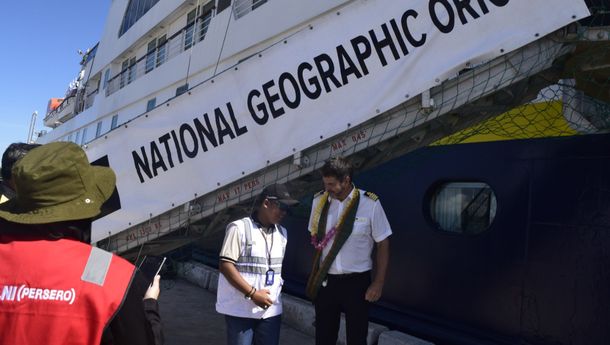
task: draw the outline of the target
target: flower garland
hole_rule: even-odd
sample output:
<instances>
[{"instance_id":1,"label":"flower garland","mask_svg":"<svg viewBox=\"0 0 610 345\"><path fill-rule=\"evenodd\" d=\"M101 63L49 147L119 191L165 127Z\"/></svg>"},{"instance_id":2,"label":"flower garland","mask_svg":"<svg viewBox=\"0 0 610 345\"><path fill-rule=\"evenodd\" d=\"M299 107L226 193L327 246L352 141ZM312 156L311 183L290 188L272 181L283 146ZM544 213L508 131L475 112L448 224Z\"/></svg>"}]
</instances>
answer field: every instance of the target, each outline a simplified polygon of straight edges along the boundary
<instances>
[{"instance_id":1,"label":"flower garland","mask_svg":"<svg viewBox=\"0 0 610 345\"><path fill-rule=\"evenodd\" d=\"M315 208L312 220L312 227L310 232L311 236L311 243L316 250L321 250L327 246L329 241L333 238L336 233L341 230L345 221L347 215L354 206L355 204L355 197L359 191L355 186L350 196L352 197L341 214L337 222L325 235L323 239L318 240L317 236L318 232L318 226L322 212L328 200L329 196L329 192L324 192Z\"/></svg>"},{"instance_id":2,"label":"flower garland","mask_svg":"<svg viewBox=\"0 0 610 345\"><path fill-rule=\"evenodd\" d=\"M318 227L322 211L327 201L329 196L329 192L324 192L321 197L314 211L314 215L313 215L310 233L312 236L316 236L318 232Z\"/></svg>"}]
</instances>

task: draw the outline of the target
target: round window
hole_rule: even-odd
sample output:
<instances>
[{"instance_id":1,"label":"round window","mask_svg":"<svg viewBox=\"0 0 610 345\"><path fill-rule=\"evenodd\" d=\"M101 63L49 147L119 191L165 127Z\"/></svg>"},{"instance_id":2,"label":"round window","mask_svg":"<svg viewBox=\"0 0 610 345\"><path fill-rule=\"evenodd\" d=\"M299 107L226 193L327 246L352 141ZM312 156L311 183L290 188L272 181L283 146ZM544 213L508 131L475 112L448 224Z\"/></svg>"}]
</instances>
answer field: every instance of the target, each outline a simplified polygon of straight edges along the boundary
<instances>
[{"instance_id":1,"label":"round window","mask_svg":"<svg viewBox=\"0 0 610 345\"><path fill-rule=\"evenodd\" d=\"M479 182L450 182L441 185L434 192L431 199L430 210L431 219L436 223L437 227L441 230L453 233L470 234L478 234L488 229L490 225L495 217L497 206L495 194L491 188L487 184Z\"/></svg>"}]
</instances>

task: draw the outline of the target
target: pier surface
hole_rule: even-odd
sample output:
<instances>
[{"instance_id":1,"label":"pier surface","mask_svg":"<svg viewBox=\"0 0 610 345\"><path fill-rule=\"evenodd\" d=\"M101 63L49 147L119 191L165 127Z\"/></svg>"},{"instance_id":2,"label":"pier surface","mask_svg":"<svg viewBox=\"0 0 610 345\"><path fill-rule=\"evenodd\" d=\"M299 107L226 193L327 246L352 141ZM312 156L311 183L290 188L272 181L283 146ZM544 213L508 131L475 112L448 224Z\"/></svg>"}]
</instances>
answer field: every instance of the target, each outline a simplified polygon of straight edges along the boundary
<instances>
[{"instance_id":1,"label":"pier surface","mask_svg":"<svg viewBox=\"0 0 610 345\"><path fill-rule=\"evenodd\" d=\"M166 345L222 345L226 344L226 332L224 316L215 311L216 294L181 279L174 280L163 280L162 285L162 291L159 299L160 309ZM280 337L280 344L301 345L309 345L314 344L314 339L282 322Z\"/></svg>"}]
</instances>

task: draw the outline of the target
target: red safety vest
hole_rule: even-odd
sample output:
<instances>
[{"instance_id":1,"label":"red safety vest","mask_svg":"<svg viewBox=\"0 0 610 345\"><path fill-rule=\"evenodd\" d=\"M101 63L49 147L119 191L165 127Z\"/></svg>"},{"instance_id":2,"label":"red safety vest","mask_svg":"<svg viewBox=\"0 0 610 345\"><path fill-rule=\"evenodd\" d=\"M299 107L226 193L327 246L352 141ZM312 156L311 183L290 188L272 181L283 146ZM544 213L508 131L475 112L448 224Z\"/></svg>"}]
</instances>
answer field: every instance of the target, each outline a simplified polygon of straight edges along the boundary
<instances>
[{"instance_id":1,"label":"red safety vest","mask_svg":"<svg viewBox=\"0 0 610 345\"><path fill-rule=\"evenodd\" d=\"M51 241L47 240L27 240L9 241L4 237L0 237L0 345L69 345L99 344L104 329L121 305L134 272L134 266L125 260L102 250L74 240L64 239Z\"/></svg>"}]
</instances>

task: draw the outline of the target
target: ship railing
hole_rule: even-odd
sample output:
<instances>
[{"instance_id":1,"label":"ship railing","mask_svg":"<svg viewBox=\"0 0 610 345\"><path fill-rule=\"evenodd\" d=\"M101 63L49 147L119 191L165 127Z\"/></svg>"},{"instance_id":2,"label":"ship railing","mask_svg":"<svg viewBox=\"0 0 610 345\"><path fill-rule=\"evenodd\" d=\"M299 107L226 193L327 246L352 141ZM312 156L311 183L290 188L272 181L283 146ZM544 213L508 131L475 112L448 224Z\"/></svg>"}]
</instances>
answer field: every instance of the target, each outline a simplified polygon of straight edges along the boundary
<instances>
[{"instance_id":1,"label":"ship railing","mask_svg":"<svg viewBox=\"0 0 610 345\"><path fill-rule=\"evenodd\" d=\"M174 57L190 49L196 44L204 40L211 22L212 16L211 12L200 15L194 22L188 24L169 38L157 45L155 49L150 50L147 54L138 59L109 80L106 86L105 95L109 96L132 83L139 78L149 73Z\"/></svg>"},{"instance_id":2,"label":"ship railing","mask_svg":"<svg viewBox=\"0 0 610 345\"><path fill-rule=\"evenodd\" d=\"M242 17L255 10L263 4L269 0L236 0L234 3L233 13L236 20Z\"/></svg>"},{"instance_id":3,"label":"ship railing","mask_svg":"<svg viewBox=\"0 0 610 345\"><path fill-rule=\"evenodd\" d=\"M74 110L74 115L81 113L85 108L86 96L85 92L87 91L83 88L84 89L78 89L77 91Z\"/></svg>"},{"instance_id":4,"label":"ship railing","mask_svg":"<svg viewBox=\"0 0 610 345\"><path fill-rule=\"evenodd\" d=\"M99 93L99 88L97 88L85 96L85 109L86 109L90 108L93 104L95 100L96 95Z\"/></svg>"},{"instance_id":5,"label":"ship railing","mask_svg":"<svg viewBox=\"0 0 610 345\"><path fill-rule=\"evenodd\" d=\"M200 14L193 22L189 23L162 43L157 45L155 49L151 49L147 54L139 58L132 64L128 66L110 79L106 87L105 95L108 96L120 90L146 74L159 67L169 60L187 50L192 48L196 44L204 40L210 25L213 15L213 10L211 9ZM269 1L270 0L238 0L234 2L233 14L236 20L250 13Z\"/></svg>"}]
</instances>

